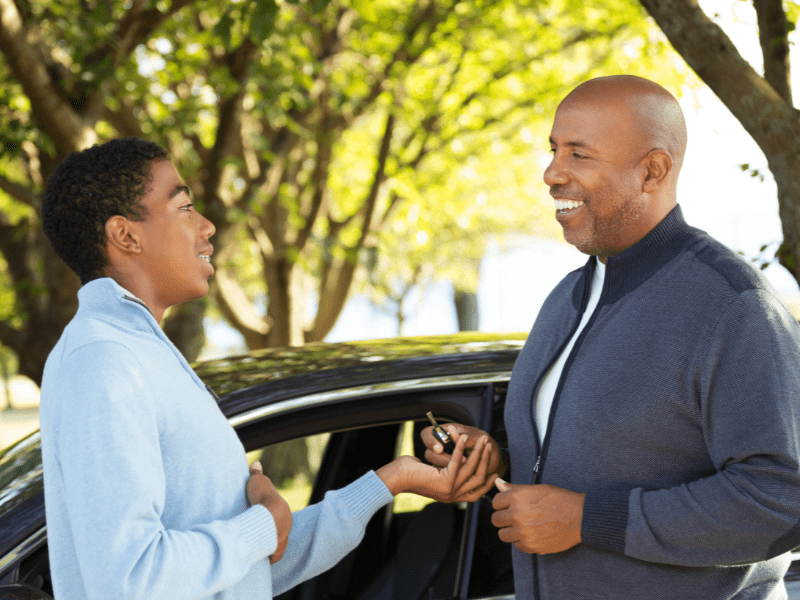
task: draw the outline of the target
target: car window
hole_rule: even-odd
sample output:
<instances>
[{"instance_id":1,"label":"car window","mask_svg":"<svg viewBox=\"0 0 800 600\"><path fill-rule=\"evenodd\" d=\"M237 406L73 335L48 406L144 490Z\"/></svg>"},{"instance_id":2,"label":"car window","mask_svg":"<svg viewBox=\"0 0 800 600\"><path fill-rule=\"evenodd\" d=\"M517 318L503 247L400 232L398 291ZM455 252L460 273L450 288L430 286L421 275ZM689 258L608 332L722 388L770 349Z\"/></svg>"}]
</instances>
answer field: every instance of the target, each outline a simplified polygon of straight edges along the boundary
<instances>
[{"instance_id":1,"label":"car window","mask_svg":"<svg viewBox=\"0 0 800 600\"><path fill-rule=\"evenodd\" d=\"M329 571L282 595L279 600L320 600L324 599L375 600L393 596L392 590L396 581L404 581L402 600L450 600L460 585L465 549L470 538L474 547L467 598L497 598L502 593L513 593L509 546L500 541L491 522L491 501L487 498L473 505L465 503L444 504L412 494L399 494L391 505L373 517L361 545ZM427 420L409 421L319 435L280 443L250 452L248 458L261 460L266 475L279 477L276 486L294 511L306 506L312 498L321 499L327 486L333 489L341 487L370 468L375 468L401 454L412 455L424 460L424 447L419 439L419 432L428 425Z\"/></svg>"},{"instance_id":2,"label":"car window","mask_svg":"<svg viewBox=\"0 0 800 600\"><path fill-rule=\"evenodd\" d=\"M259 459L265 472L294 512L308 505L312 492L312 488L322 461L322 457L331 437L330 433L324 433L275 444L247 452L248 464ZM400 426L395 456L406 455L415 455L415 435L419 434L421 422L416 422L416 432L414 421L407 421ZM434 501L414 494L404 493L397 495L392 508L394 513L416 512ZM420 459L424 459L421 449L417 448L416 453Z\"/></svg>"},{"instance_id":3,"label":"car window","mask_svg":"<svg viewBox=\"0 0 800 600\"><path fill-rule=\"evenodd\" d=\"M330 437L330 433L321 433L260 448L247 453L248 465L256 460L260 461L266 474L270 479L294 512L308 505L314 482Z\"/></svg>"}]
</instances>

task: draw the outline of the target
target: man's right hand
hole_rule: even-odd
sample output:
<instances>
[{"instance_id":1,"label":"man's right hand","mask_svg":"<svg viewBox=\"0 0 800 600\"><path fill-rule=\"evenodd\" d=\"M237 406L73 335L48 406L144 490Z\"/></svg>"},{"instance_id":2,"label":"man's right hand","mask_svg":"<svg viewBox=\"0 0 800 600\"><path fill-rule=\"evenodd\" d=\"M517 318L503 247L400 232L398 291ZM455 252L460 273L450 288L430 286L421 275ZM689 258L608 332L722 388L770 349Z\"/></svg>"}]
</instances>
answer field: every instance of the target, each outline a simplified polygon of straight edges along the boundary
<instances>
[{"instance_id":1,"label":"man's right hand","mask_svg":"<svg viewBox=\"0 0 800 600\"><path fill-rule=\"evenodd\" d=\"M501 454L499 445L485 432L479 429L455 423L448 423L441 426L448 432L454 443L462 436L466 436L465 452L470 451L482 437L488 437L492 447L488 471L489 476L495 475L503 476L505 467L500 459ZM425 458L430 463L439 467L446 467L452 455L444 453L443 445L433 436L433 426L428 426L421 433L421 438L426 447Z\"/></svg>"},{"instance_id":2,"label":"man's right hand","mask_svg":"<svg viewBox=\"0 0 800 600\"><path fill-rule=\"evenodd\" d=\"M292 524L292 514L288 504L280 495L269 478L264 475L260 462L254 461L250 467L250 477L247 484L247 497L251 506L258 504L265 506L272 516L275 524L278 540L276 551L270 556L270 563L274 564L282 558L288 543L288 539Z\"/></svg>"}]
</instances>

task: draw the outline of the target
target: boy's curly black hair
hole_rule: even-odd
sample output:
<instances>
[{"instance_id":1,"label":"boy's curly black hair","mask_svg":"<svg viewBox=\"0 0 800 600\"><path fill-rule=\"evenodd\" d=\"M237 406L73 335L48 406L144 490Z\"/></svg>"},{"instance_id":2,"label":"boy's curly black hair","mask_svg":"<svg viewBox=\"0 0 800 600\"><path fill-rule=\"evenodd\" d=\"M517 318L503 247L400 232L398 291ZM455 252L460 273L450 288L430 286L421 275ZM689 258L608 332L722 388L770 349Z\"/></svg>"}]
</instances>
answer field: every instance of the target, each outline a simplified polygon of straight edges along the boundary
<instances>
[{"instance_id":1,"label":"boy's curly black hair","mask_svg":"<svg viewBox=\"0 0 800 600\"><path fill-rule=\"evenodd\" d=\"M105 224L110 217L120 215L133 220L142 221L148 216L141 202L151 176L150 161L168 158L168 152L157 144L136 138L113 140L69 155L56 169L48 181L42 204L42 222L44 232L58 255L79 277L83 285L102 276L108 264Z\"/></svg>"}]
</instances>

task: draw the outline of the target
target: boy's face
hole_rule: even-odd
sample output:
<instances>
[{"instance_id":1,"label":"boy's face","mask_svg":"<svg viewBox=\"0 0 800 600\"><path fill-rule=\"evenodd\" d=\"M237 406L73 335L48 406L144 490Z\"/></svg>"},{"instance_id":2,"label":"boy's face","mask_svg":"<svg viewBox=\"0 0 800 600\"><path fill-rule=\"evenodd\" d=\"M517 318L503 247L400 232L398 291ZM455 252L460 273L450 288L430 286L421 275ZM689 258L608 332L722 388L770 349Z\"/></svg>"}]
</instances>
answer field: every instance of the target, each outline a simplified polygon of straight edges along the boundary
<instances>
[{"instance_id":1,"label":"boy's face","mask_svg":"<svg viewBox=\"0 0 800 600\"><path fill-rule=\"evenodd\" d=\"M202 297L208 292L208 280L215 272L209 260L214 248L208 240L215 232L214 225L195 210L187 187L170 162L166 160L156 160L151 163L151 177L145 194L141 201L147 212L145 220L131 223L137 231L141 247L139 258L145 276L139 294L155 314L161 314L172 305Z\"/></svg>"}]
</instances>

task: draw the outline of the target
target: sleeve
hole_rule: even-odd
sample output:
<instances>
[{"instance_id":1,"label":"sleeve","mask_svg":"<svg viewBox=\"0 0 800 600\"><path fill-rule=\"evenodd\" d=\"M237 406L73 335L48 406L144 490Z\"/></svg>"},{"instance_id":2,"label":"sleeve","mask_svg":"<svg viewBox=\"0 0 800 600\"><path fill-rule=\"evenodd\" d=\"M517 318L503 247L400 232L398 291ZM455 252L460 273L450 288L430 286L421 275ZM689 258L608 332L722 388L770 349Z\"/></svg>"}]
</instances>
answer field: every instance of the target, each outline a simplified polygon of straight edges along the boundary
<instances>
[{"instance_id":1,"label":"sleeve","mask_svg":"<svg viewBox=\"0 0 800 600\"><path fill-rule=\"evenodd\" d=\"M367 524L376 511L394 498L391 493L374 471L370 472L342 489L328 492L322 502L310 506L293 514L293 523L286 551L280 561L272 565L274 593L277 595L331 568L358 545L363 538Z\"/></svg>"},{"instance_id":2,"label":"sleeve","mask_svg":"<svg viewBox=\"0 0 800 600\"><path fill-rule=\"evenodd\" d=\"M800 333L797 322L780 303L764 290L752 290L742 293L721 316L710 339L701 344L692 385L698 397L699 424L716 471L706 477L667 489L639 489L589 493L586 498L582 535L584 543L647 561L685 566L737 565L767 560L800 546Z\"/></svg>"},{"instance_id":3,"label":"sleeve","mask_svg":"<svg viewBox=\"0 0 800 600\"><path fill-rule=\"evenodd\" d=\"M232 586L246 574L255 561L266 558L276 548L277 538L271 514L262 506L252 507L231 519L200 524L183 531L166 529L161 520L166 494L157 409L153 389L132 351L120 344L102 342L79 348L63 361L58 379L57 406L50 433L53 437L63 491L57 501L65 503L67 518L83 583L89 600L201 599Z\"/></svg>"}]
</instances>

